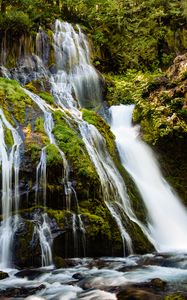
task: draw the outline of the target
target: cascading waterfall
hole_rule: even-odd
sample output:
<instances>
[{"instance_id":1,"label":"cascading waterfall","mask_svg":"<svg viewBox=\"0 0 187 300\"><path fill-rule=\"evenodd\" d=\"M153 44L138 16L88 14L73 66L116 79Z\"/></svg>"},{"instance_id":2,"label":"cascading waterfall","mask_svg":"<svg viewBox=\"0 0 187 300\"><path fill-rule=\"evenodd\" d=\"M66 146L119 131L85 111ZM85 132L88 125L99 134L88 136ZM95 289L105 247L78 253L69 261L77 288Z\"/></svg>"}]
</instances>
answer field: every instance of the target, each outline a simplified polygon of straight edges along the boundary
<instances>
[{"instance_id":1,"label":"cascading waterfall","mask_svg":"<svg viewBox=\"0 0 187 300\"><path fill-rule=\"evenodd\" d=\"M0 108L0 158L2 177L2 214L3 218L0 229L0 264L1 268L6 268L10 266L12 257L11 249L14 232L16 231L17 227L17 212L19 205L19 177L20 155L20 147L22 143L22 140L15 128L8 122L2 110ZM10 151L8 151L5 141L4 127L11 131L13 139L13 144ZM14 223L11 217L13 207L15 210L16 214L14 218ZM13 190L13 171L14 173L14 193ZM14 198L14 203L12 202Z\"/></svg>"},{"instance_id":2,"label":"cascading waterfall","mask_svg":"<svg viewBox=\"0 0 187 300\"><path fill-rule=\"evenodd\" d=\"M92 125L82 122L79 127L84 142L91 159L96 169L99 176L102 188L104 200L107 206L115 220L121 233L122 238L124 247L124 254L133 252L131 237L129 235L125 227L124 222L126 216L133 222L137 224L152 243L152 239L146 227L138 220L133 211L131 207L130 202L123 179L120 174L107 150L105 140L96 128ZM127 247L125 250L125 243Z\"/></svg>"},{"instance_id":3,"label":"cascading waterfall","mask_svg":"<svg viewBox=\"0 0 187 300\"><path fill-rule=\"evenodd\" d=\"M54 77L54 86L53 90L55 94L57 93L63 101L62 101L65 108L85 107L90 108L98 108L101 104L102 97L101 90L101 80L98 75L95 69L91 64L90 59L90 55L89 46L87 41L84 35L81 31L79 27L77 27L78 32L76 32L71 24L57 20L55 24L54 43L54 48L56 59L57 73ZM75 100L72 95L74 92Z\"/></svg>"},{"instance_id":4,"label":"cascading waterfall","mask_svg":"<svg viewBox=\"0 0 187 300\"><path fill-rule=\"evenodd\" d=\"M101 103L101 92L99 76L98 75L93 67L90 63L90 56L88 44L85 37L78 27L78 33L76 33L71 24L56 21L54 40L54 47L58 69L56 77L54 75L51 81L52 81L52 91L58 105L61 107L65 114L67 110L71 113L72 118L75 120L79 127L80 132L91 160L93 163L96 169L100 179L105 202L111 213L115 219L120 231L124 246L124 253L132 253L132 241L123 223L124 219L127 216L132 221L136 223L149 238L151 240L149 233L145 226L137 219L131 208L124 182L114 163L107 150L105 141L97 129L93 126L82 120L81 114L79 110L76 101L73 99L72 94L74 92L79 105L86 107L91 100L95 99L94 107L98 107ZM125 250L125 242L127 246Z\"/></svg>"},{"instance_id":5,"label":"cascading waterfall","mask_svg":"<svg viewBox=\"0 0 187 300\"><path fill-rule=\"evenodd\" d=\"M132 253L132 242L125 225L125 220L130 220L137 224L146 235L151 239L149 232L145 226L137 219L131 207L124 182L112 159L107 150L105 141L97 129L93 126L82 120L82 115L79 109L81 106L85 107L98 109L101 105L102 101L101 84L101 79L92 65L90 61L90 53L88 43L84 35L78 26L76 31L69 23L63 23L57 20L55 26L55 32L53 36L54 42L54 48L56 59L57 72L49 77L49 73L41 59L47 55L41 51L45 51L44 43L46 43L46 38L41 30L37 36L37 45L38 52L41 52L40 57L35 56L23 58L23 62L32 72L29 79L26 73L20 74L19 68L12 77L17 80L24 83L42 76L52 83L52 92L56 101L57 107L63 111L66 121L73 119L77 124L81 135L91 160L95 167L100 179L104 200L113 217L115 219L120 231L124 246L124 253ZM25 93L37 104L44 114L44 128L50 143L56 146L63 160L64 168L63 180L65 188L67 209L70 210L71 204L71 194L76 194L69 181L69 166L64 154L59 148L52 133L54 125L52 114L53 108L38 96L24 88ZM41 157L36 172L36 193L35 197L37 202L38 192L39 188L42 187L43 191L44 206L46 197L46 148L44 147L41 153Z\"/></svg>"},{"instance_id":6,"label":"cascading waterfall","mask_svg":"<svg viewBox=\"0 0 187 300\"><path fill-rule=\"evenodd\" d=\"M122 164L131 176L139 190L148 212L150 233L157 251L187 251L187 237L186 233L187 223L187 213L177 196L162 176L152 150L144 143L139 139L139 128L132 125L132 114L134 107L133 105L127 106L122 105L110 107L110 110L112 117L111 129L116 137L116 141Z\"/></svg>"}]
</instances>

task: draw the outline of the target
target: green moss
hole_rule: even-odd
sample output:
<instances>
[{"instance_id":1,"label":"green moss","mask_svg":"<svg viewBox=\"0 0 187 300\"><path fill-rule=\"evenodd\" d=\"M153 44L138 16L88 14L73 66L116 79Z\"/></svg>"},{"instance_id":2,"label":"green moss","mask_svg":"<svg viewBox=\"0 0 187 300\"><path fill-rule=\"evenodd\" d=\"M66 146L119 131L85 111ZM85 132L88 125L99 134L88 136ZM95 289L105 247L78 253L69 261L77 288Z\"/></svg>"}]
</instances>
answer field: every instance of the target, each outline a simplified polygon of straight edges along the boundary
<instances>
[{"instance_id":1,"label":"green moss","mask_svg":"<svg viewBox=\"0 0 187 300\"><path fill-rule=\"evenodd\" d=\"M97 128L103 136L105 138L107 147L110 154L114 161L126 184L127 188L127 192L131 200L131 203L138 218L144 222L145 222L146 218L146 210L144 206L140 195L136 187L131 178L121 165L120 161L115 145L115 141L114 136L110 130L110 126L98 115L95 112L83 109L83 119L89 123L92 124L97 127Z\"/></svg>"},{"instance_id":2,"label":"green moss","mask_svg":"<svg viewBox=\"0 0 187 300\"><path fill-rule=\"evenodd\" d=\"M56 210L48 208L47 207L47 212L49 216L49 217L54 218L55 218L56 221L59 227L62 229L64 228L65 217L68 213L67 211L63 210Z\"/></svg>"},{"instance_id":3,"label":"green moss","mask_svg":"<svg viewBox=\"0 0 187 300\"><path fill-rule=\"evenodd\" d=\"M63 166L63 161L58 149L55 145L51 144L46 147L47 159L47 165L48 167L57 166Z\"/></svg>"},{"instance_id":4,"label":"green moss","mask_svg":"<svg viewBox=\"0 0 187 300\"><path fill-rule=\"evenodd\" d=\"M26 106L30 106L31 104L31 99L25 94L23 90L20 86L16 81L2 78L0 78L0 100L1 106L3 109L9 121L13 124L13 121L11 115L12 113L14 117L19 123L23 124L25 120L25 114Z\"/></svg>"},{"instance_id":5,"label":"green moss","mask_svg":"<svg viewBox=\"0 0 187 300\"><path fill-rule=\"evenodd\" d=\"M42 91L37 94L49 104L51 105L54 104L54 99L52 95L47 92L43 91Z\"/></svg>"},{"instance_id":6,"label":"green moss","mask_svg":"<svg viewBox=\"0 0 187 300\"><path fill-rule=\"evenodd\" d=\"M50 105L53 105L54 103L54 99L52 95L50 93L50 86L49 82L42 79L43 80L37 80L29 82L26 86L25 84L25 88L29 90L35 94L36 94L42 98L44 100Z\"/></svg>"},{"instance_id":7,"label":"green moss","mask_svg":"<svg viewBox=\"0 0 187 300\"><path fill-rule=\"evenodd\" d=\"M82 219L83 217L86 223L87 221L86 232L90 237L96 237L100 234L105 235L110 241L111 239L111 230L109 222L107 220L100 216L95 214L92 214L83 210L82 211Z\"/></svg>"},{"instance_id":8,"label":"green moss","mask_svg":"<svg viewBox=\"0 0 187 300\"><path fill-rule=\"evenodd\" d=\"M13 137L10 129L6 128L4 130L5 142L7 146L8 147L12 147L14 143Z\"/></svg>"},{"instance_id":9,"label":"green moss","mask_svg":"<svg viewBox=\"0 0 187 300\"><path fill-rule=\"evenodd\" d=\"M36 132L45 133L44 124L44 118L42 117L40 117L36 119L35 122L35 130Z\"/></svg>"},{"instance_id":10,"label":"green moss","mask_svg":"<svg viewBox=\"0 0 187 300\"><path fill-rule=\"evenodd\" d=\"M83 176L85 181L89 179L92 183L93 182L98 180L98 176L94 167L88 155L83 142L80 137L76 127L74 123L71 123L72 127L68 126L64 119L64 115L61 111L57 111L52 115L54 115L55 125L53 132L58 144L58 145L65 154L68 160L71 164L78 180L78 184L82 185L82 180Z\"/></svg>"},{"instance_id":11,"label":"green moss","mask_svg":"<svg viewBox=\"0 0 187 300\"><path fill-rule=\"evenodd\" d=\"M42 147L36 143L32 142L34 143L29 143L28 148L28 150L27 150L29 154L31 157L32 161L34 161L38 160L41 152Z\"/></svg>"},{"instance_id":12,"label":"green moss","mask_svg":"<svg viewBox=\"0 0 187 300\"><path fill-rule=\"evenodd\" d=\"M105 139L108 150L110 154L113 158L116 157L116 152L115 143L115 138L113 134L110 130L110 126L96 113L92 111L84 109L82 111L82 116L84 120L90 124L94 125L99 131Z\"/></svg>"}]
</instances>

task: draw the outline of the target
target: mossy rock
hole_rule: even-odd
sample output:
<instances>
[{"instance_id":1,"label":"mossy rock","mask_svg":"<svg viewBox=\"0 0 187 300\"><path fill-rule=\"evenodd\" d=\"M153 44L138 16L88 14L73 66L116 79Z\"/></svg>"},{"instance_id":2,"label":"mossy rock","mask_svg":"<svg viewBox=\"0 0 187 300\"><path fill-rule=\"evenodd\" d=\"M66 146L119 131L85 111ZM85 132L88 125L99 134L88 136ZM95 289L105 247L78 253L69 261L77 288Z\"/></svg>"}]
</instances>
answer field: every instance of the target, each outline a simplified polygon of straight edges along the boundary
<instances>
[{"instance_id":1,"label":"mossy rock","mask_svg":"<svg viewBox=\"0 0 187 300\"><path fill-rule=\"evenodd\" d=\"M14 126L14 122L12 116L13 114L13 116L19 124L23 124L25 121L25 116L26 108L27 106L31 106L32 101L31 100L25 93L18 83L14 80L4 79L6 78L0 78L0 101L1 107L3 110L9 122Z\"/></svg>"},{"instance_id":2,"label":"mossy rock","mask_svg":"<svg viewBox=\"0 0 187 300\"><path fill-rule=\"evenodd\" d=\"M51 93L51 85L48 80L42 79L37 79L39 80L32 81L25 85L25 88L41 97L44 100L50 105L54 105L54 98Z\"/></svg>"},{"instance_id":3,"label":"mossy rock","mask_svg":"<svg viewBox=\"0 0 187 300\"><path fill-rule=\"evenodd\" d=\"M64 114L60 111L56 111L54 114L55 126L53 132L59 147L64 153L68 160L70 167L72 171L72 175L76 181L76 191L81 194L83 190L85 180L87 183L87 192L89 193L91 187L98 185L99 181L97 173L89 157L84 144L80 137L76 124L72 120L71 127L64 119ZM84 197L84 195L81 196Z\"/></svg>"},{"instance_id":4,"label":"mossy rock","mask_svg":"<svg viewBox=\"0 0 187 300\"><path fill-rule=\"evenodd\" d=\"M32 246L31 243L33 237L34 225L32 221L30 220L24 220L24 223L25 227L23 232L17 236L15 248L15 251L14 264L18 266L23 268L26 267L32 267L41 266L41 250L39 244Z\"/></svg>"}]
</instances>

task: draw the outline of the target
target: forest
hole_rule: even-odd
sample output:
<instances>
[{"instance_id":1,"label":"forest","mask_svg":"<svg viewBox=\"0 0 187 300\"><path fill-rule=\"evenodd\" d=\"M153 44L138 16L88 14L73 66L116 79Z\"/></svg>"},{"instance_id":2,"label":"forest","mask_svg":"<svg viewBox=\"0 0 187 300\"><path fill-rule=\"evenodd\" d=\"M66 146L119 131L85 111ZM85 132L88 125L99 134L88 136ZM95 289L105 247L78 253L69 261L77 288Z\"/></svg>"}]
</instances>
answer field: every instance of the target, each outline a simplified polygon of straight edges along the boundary
<instances>
[{"instance_id":1,"label":"forest","mask_svg":"<svg viewBox=\"0 0 187 300\"><path fill-rule=\"evenodd\" d=\"M184 53L187 47L186 32L187 4L185 0L168 0L164 1L158 0L137 1L131 0L113 0L115 1L105 0L100 1L94 0L90 1L70 0L57 1L15 0L9 1L5 0L1 0L1 4L0 27L3 35L4 31L12 37L16 39L20 34L36 34L40 25L45 29L49 28L57 17L74 24L79 23L88 35L90 36L94 46L94 62L99 70L106 72L123 73L129 68L139 70L154 70L160 68L165 68L169 66L176 55L180 53Z\"/></svg>"}]
</instances>

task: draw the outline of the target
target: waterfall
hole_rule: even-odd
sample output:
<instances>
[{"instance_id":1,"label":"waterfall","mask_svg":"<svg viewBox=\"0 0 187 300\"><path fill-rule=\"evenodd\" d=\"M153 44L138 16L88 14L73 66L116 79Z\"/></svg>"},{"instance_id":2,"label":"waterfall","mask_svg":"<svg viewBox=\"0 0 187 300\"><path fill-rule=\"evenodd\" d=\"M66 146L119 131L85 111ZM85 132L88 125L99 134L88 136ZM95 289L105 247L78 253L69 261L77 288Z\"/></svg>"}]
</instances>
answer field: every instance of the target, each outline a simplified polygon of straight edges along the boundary
<instances>
[{"instance_id":1,"label":"waterfall","mask_svg":"<svg viewBox=\"0 0 187 300\"><path fill-rule=\"evenodd\" d=\"M56 59L57 73L54 79L54 83L56 86L57 91L56 92L63 100L66 104L66 108L81 107L79 106L90 108L98 108L101 104L102 97L101 90L101 80L98 75L95 69L91 64L90 59L90 52L88 43L86 38L79 27L77 25L77 33L71 24L57 20L55 24L54 43L54 48ZM76 95L74 100L72 94Z\"/></svg>"},{"instance_id":2,"label":"waterfall","mask_svg":"<svg viewBox=\"0 0 187 300\"><path fill-rule=\"evenodd\" d=\"M36 171L36 180L35 197L35 201L37 205L38 193L39 187L41 186L43 193L43 202L44 208L46 205L46 192L47 182L46 165L46 147L43 147L42 151L41 152L40 160L37 166Z\"/></svg>"},{"instance_id":3,"label":"waterfall","mask_svg":"<svg viewBox=\"0 0 187 300\"><path fill-rule=\"evenodd\" d=\"M9 123L4 114L0 108L0 158L2 177L2 200L1 198L2 206L2 215L3 219L1 223L0 230L0 264L1 268L8 268L11 264L12 254L11 252L13 236L15 231L16 231L18 218L15 216L14 220L11 218L12 214L12 210L14 207L16 214L19 206L19 177L20 155L20 146L22 142L21 138L15 128ZM13 144L10 151L8 151L5 141L5 137L4 128L10 129L13 139ZM14 183L14 193L13 190L13 181ZM14 171L14 177L12 176Z\"/></svg>"},{"instance_id":4,"label":"waterfall","mask_svg":"<svg viewBox=\"0 0 187 300\"><path fill-rule=\"evenodd\" d=\"M78 218L79 228L82 235L82 240L83 252L84 258L86 255L86 232L85 227L80 214L78 214Z\"/></svg>"},{"instance_id":5,"label":"waterfall","mask_svg":"<svg viewBox=\"0 0 187 300\"><path fill-rule=\"evenodd\" d=\"M128 218L139 226L144 233L151 239L148 231L144 225L138 220L132 210L124 182L111 157L108 152L104 138L95 127L82 120L81 112L78 110L79 106L88 107L88 103L95 98L94 107L98 106L102 103L100 80L97 73L90 62L90 53L87 40L79 27L76 33L71 24L56 21L54 37L54 47L56 58L57 70L57 74L51 77L52 87L52 91L57 103L66 115L67 109L78 126L82 138L92 162L95 167L100 179L104 200L109 210L116 221L122 237L124 248L124 253L133 253L131 238L127 232L124 220ZM75 99L73 97L74 93Z\"/></svg>"},{"instance_id":6,"label":"waterfall","mask_svg":"<svg viewBox=\"0 0 187 300\"><path fill-rule=\"evenodd\" d=\"M123 243L124 253L125 254L134 252L131 238L128 232L126 224L131 221L140 227L142 231L149 239L152 243L154 236L150 234L151 230L138 220L132 209L124 181L113 160L107 148L105 139L100 133L95 126L89 124L82 119L81 107L91 108L96 110L100 109L102 105L101 78L91 63L91 56L88 41L78 25L75 30L71 24L65 22L61 22L57 20L55 24L53 39L53 44L56 61L56 65L54 72L50 72L47 68L48 48L44 47L48 42L46 35L41 28L36 38L36 46L39 57L35 55L23 57L16 69L11 71L11 77L17 80L23 84L35 79L42 78L46 79L51 85L51 91L55 100L55 106L51 106L37 95L25 89L24 91L37 105L43 113L44 117L44 129L49 140L49 143L55 145L61 155L63 163L63 178L66 200L66 207L69 212L71 209L71 197L74 196L77 203L77 214L72 213L72 221L74 237L74 244L76 244L76 226L82 233L82 240L85 245L85 231L78 207L78 201L75 189L71 185L69 178L69 167L68 162L63 152L58 146L54 137L53 132L54 124L52 112L57 109L62 110L65 120L68 124L75 123L84 143L91 161L93 164L100 179L102 193L104 201L115 221L119 229ZM46 157L47 145L42 150L36 173L35 201L37 202L38 192L42 187L43 193L43 205L46 206L46 188L47 184L46 167ZM52 241L46 248L47 241L43 235L43 228L50 227L47 223L47 218L43 216L35 230L38 234L41 245L43 265L49 261L46 257L51 255L46 250L51 249ZM3 68L2 73L9 77L8 73Z\"/></svg>"},{"instance_id":7,"label":"waterfall","mask_svg":"<svg viewBox=\"0 0 187 300\"><path fill-rule=\"evenodd\" d=\"M48 216L46 213L44 213L40 216L38 216L38 214L35 215L34 220L36 224L35 224L33 236L37 235L39 239L41 249L42 265L43 266L49 266L53 264L52 253L52 245L53 241L52 237L49 223Z\"/></svg>"},{"instance_id":8,"label":"waterfall","mask_svg":"<svg viewBox=\"0 0 187 300\"><path fill-rule=\"evenodd\" d=\"M164 179L160 171L154 155L151 149L143 142L139 139L139 128L132 125L132 114L134 106L130 105L127 106L121 105L111 107L110 110L112 116L111 129L116 137L116 142L122 163L124 167L132 177L138 189L147 208L149 220L148 223L149 230L155 246L158 251L187 251L187 237L186 233L187 223L187 212L181 203L179 198Z\"/></svg>"}]
</instances>

